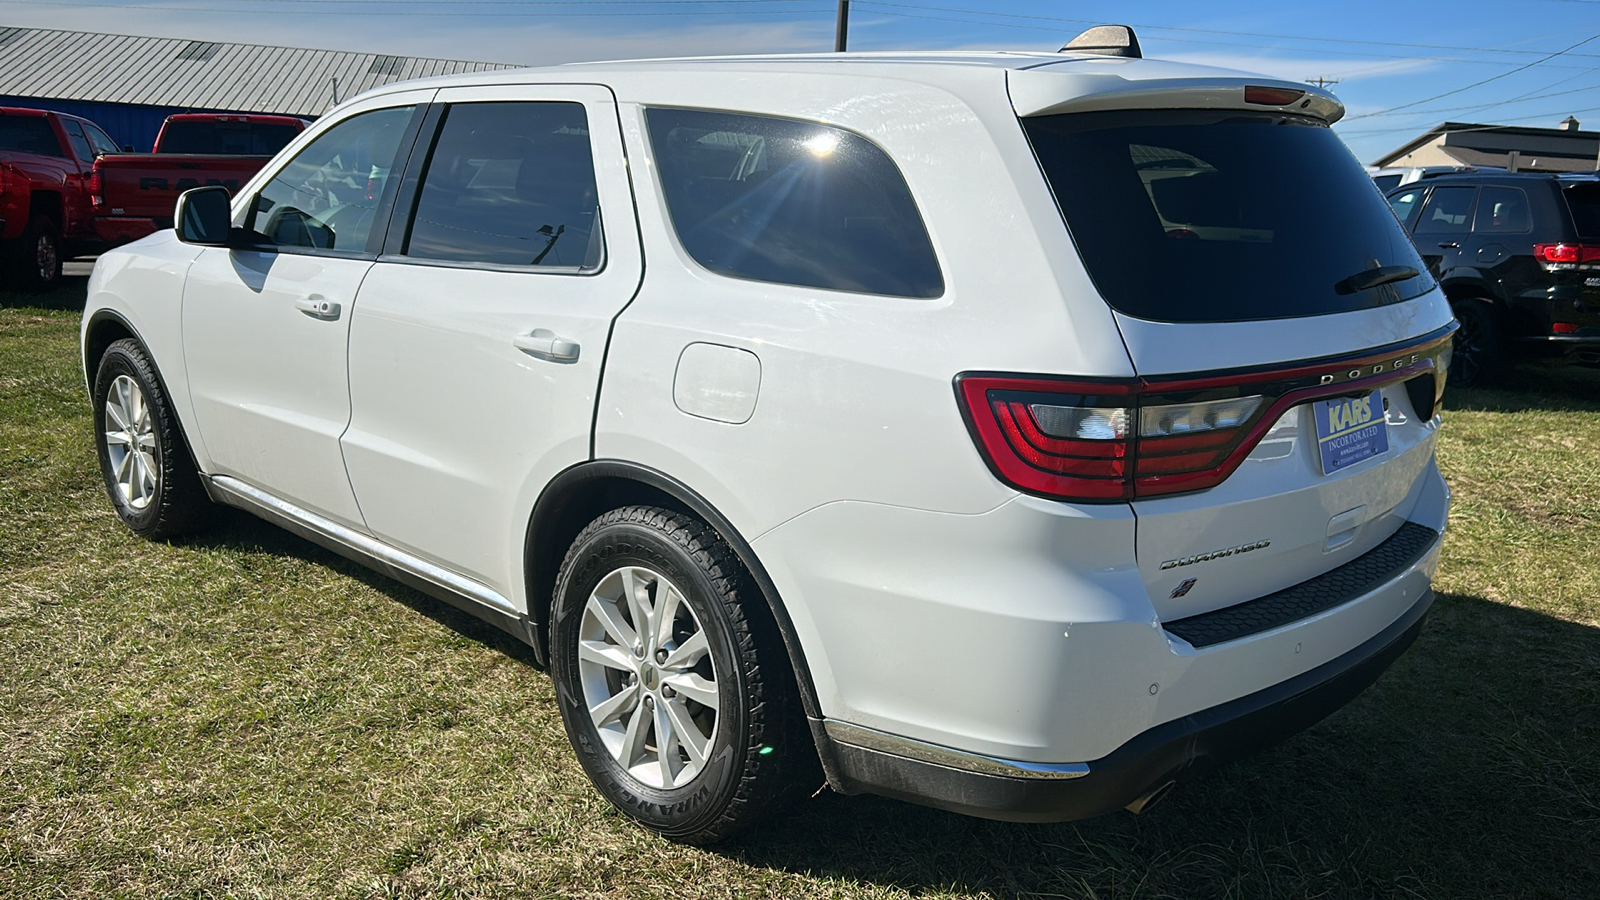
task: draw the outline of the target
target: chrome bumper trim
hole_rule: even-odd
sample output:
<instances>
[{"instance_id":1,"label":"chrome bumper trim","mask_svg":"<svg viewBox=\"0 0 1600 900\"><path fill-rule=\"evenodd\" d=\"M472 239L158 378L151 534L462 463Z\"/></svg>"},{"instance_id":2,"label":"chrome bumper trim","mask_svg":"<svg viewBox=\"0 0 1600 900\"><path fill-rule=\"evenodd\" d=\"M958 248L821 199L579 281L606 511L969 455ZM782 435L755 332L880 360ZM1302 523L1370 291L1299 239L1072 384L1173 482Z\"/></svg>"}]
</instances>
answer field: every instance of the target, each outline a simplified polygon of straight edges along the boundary
<instances>
[{"instance_id":1,"label":"chrome bumper trim","mask_svg":"<svg viewBox=\"0 0 1600 900\"><path fill-rule=\"evenodd\" d=\"M1082 763L1046 764L996 758L920 741L832 719L825 719L822 724L829 738L839 743L900 757L907 758L955 769L989 775L1014 778L1044 780L1066 780L1084 777L1090 773L1089 765Z\"/></svg>"}]
</instances>

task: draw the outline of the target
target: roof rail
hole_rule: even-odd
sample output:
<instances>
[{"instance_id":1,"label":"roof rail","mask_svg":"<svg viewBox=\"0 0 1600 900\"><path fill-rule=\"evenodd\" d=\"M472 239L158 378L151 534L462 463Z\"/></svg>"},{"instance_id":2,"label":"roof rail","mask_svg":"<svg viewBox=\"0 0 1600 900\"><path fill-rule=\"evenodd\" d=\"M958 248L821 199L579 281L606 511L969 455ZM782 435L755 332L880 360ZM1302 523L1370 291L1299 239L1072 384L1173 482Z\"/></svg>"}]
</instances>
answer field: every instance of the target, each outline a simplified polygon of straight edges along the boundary
<instances>
[{"instance_id":1,"label":"roof rail","mask_svg":"<svg viewBox=\"0 0 1600 900\"><path fill-rule=\"evenodd\" d=\"M1117 57L1134 58L1142 58L1142 52L1137 38L1132 28L1124 25L1100 25L1086 30L1063 46L1059 52L1078 52Z\"/></svg>"}]
</instances>

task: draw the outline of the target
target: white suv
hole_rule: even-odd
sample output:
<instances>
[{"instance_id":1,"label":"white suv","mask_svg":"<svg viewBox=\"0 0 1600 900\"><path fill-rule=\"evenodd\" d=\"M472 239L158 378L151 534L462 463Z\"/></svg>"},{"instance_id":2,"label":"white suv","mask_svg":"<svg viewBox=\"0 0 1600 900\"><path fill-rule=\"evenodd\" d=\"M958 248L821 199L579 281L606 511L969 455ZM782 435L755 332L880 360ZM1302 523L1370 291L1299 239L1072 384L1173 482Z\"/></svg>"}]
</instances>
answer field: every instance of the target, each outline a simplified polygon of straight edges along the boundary
<instances>
[{"instance_id":1,"label":"white suv","mask_svg":"<svg viewBox=\"0 0 1600 900\"><path fill-rule=\"evenodd\" d=\"M451 602L525 640L549 667L572 744L601 794L646 826L683 842L720 840L796 791L872 792L986 817L1043 822L1149 805L1177 779L1304 727L1361 691L1413 640L1428 607L1449 498L1433 453L1453 319L1446 302L1367 176L1328 127L1343 108L1320 89L1219 70L1083 52L836 55L641 61L457 76L389 86L344 103L305 132L232 199L215 187L185 194L176 226L98 259L81 331L102 468L115 510L132 530L157 540L198 525L211 502L244 508Z\"/></svg>"}]
</instances>

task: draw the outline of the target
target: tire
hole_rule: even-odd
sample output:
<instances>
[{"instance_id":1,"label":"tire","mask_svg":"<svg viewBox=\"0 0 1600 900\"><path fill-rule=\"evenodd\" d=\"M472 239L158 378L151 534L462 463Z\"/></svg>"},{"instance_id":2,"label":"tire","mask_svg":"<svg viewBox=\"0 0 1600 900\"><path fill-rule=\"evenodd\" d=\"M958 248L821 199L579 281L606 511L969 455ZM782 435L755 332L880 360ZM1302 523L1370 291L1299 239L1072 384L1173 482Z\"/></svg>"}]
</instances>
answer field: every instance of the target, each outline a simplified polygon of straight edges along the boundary
<instances>
[{"instance_id":1,"label":"tire","mask_svg":"<svg viewBox=\"0 0 1600 900\"><path fill-rule=\"evenodd\" d=\"M9 250L7 263L15 282L24 289L44 291L58 283L62 268L62 250L59 230L51 219L43 215L31 218L24 230Z\"/></svg>"},{"instance_id":2,"label":"tire","mask_svg":"<svg viewBox=\"0 0 1600 900\"><path fill-rule=\"evenodd\" d=\"M195 529L205 522L211 507L153 364L137 341L125 338L111 344L99 361L93 394L96 447L103 479L117 515L131 531L151 540L167 539Z\"/></svg>"},{"instance_id":3,"label":"tire","mask_svg":"<svg viewBox=\"0 0 1600 900\"><path fill-rule=\"evenodd\" d=\"M726 543L708 526L688 514L635 505L608 512L585 527L574 540L557 574L552 615L551 669L566 730L581 763L596 788L614 806L649 829L677 842L704 845L721 841L756 823L801 789L821 783L817 760L798 702L792 671L764 600ZM633 625L642 619L656 624L640 636Z\"/></svg>"},{"instance_id":4,"label":"tire","mask_svg":"<svg viewBox=\"0 0 1600 900\"><path fill-rule=\"evenodd\" d=\"M1506 365L1503 335L1495 307L1488 301L1475 298L1465 298L1451 302L1452 310L1461 327L1455 335L1448 378L1448 383L1461 387L1480 387L1492 384L1503 376Z\"/></svg>"}]
</instances>

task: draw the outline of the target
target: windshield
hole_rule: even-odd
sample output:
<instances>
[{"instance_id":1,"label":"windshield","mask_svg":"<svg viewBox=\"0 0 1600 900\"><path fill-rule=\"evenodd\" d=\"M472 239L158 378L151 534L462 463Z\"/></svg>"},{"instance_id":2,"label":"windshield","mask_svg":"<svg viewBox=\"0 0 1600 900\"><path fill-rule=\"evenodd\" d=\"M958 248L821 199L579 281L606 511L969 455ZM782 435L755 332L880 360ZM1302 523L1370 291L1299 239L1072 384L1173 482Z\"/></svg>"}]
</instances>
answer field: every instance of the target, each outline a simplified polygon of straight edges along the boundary
<instances>
[{"instance_id":1,"label":"windshield","mask_svg":"<svg viewBox=\"0 0 1600 900\"><path fill-rule=\"evenodd\" d=\"M1378 268L1402 266L1425 273L1425 266L1372 181L1332 130L1311 120L1278 114L1212 110L1156 110L1065 114L1024 119L1023 125L1094 283L1112 308L1134 317L1171 322L1218 322L1298 317L1365 309L1418 296L1434 287L1426 273L1351 291L1351 277Z\"/></svg>"},{"instance_id":2,"label":"windshield","mask_svg":"<svg viewBox=\"0 0 1600 900\"><path fill-rule=\"evenodd\" d=\"M159 141L159 152L167 154L244 155L270 156L277 153L299 133L300 129L288 124L205 121L181 121L166 124Z\"/></svg>"}]
</instances>

